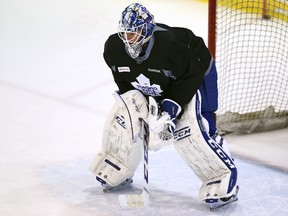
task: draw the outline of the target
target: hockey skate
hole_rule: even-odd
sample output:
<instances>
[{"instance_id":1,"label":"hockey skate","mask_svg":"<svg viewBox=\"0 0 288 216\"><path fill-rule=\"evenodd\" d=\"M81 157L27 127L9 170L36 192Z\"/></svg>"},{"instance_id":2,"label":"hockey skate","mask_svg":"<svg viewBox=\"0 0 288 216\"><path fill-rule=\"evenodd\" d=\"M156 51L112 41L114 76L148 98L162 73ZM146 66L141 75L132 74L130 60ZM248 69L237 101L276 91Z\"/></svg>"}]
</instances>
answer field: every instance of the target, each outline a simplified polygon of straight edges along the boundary
<instances>
[{"instance_id":1,"label":"hockey skate","mask_svg":"<svg viewBox=\"0 0 288 216\"><path fill-rule=\"evenodd\" d=\"M111 186L101 179L102 178L96 177L96 180L100 182L103 188L103 191L104 193L109 192L120 190L120 189L125 188L132 184L133 182L133 181L132 177L127 179L123 182L120 184L116 186Z\"/></svg>"},{"instance_id":2,"label":"hockey skate","mask_svg":"<svg viewBox=\"0 0 288 216\"><path fill-rule=\"evenodd\" d=\"M206 199L205 201L209 206L211 211L212 210L213 210L224 206L230 203L237 201L238 199L237 195L239 190L239 186L237 186L236 189L235 194L231 195L233 196L217 199Z\"/></svg>"}]
</instances>

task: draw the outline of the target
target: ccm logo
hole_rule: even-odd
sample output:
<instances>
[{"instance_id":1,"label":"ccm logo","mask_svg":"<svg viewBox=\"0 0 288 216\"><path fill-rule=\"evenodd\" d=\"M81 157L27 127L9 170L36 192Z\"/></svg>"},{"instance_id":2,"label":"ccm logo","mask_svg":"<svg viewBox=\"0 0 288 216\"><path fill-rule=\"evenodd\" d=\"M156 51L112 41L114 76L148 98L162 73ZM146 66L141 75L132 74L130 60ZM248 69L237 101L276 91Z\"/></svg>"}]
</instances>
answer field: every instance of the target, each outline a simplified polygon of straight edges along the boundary
<instances>
[{"instance_id":1,"label":"ccm logo","mask_svg":"<svg viewBox=\"0 0 288 216\"><path fill-rule=\"evenodd\" d=\"M178 141L191 135L191 128L189 127L185 127L181 129L174 132L174 139Z\"/></svg>"},{"instance_id":2,"label":"ccm logo","mask_svg":"<svg viewBox=\"0 0 288 216\"><path fill-rule=\"evenodd\" d=\"M226 165L232 169L236 168L236 167L232 161L223 151L212 139L209 139L208 142L211 147L216 154L220 157L222 161L224 161Z\"/></svg>"}]
</instances>

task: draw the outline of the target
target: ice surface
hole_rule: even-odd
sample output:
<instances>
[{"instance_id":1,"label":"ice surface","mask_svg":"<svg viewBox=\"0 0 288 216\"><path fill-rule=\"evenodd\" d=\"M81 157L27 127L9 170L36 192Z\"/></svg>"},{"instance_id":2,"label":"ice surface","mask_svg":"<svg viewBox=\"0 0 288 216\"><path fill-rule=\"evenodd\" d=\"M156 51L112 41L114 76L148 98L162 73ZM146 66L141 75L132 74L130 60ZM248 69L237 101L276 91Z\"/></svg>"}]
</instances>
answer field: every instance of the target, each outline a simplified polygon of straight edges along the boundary
<instances>
[{"instance_id":1,"label":"ice surface","mask_svg":"<svg viewBox=\"0 0 288 216\"><path fill-rule=\"evenodd\" d=\"M101 146L101 132L105 118L114 101L112 93L116 88L109 70L102 59L103 45L108 35L115 32L118 19L122 10L131 1L118 1L114 0L98 1L32 0L22 1L12 0L6 1L0 0L0 215L7 216L66 216L155 215L255 215L288 215L288 173L261 165L264 160L252 161L258 155L267 160L267 152L271 153L268 159L278 158L277 167L287 166L287 129L274 133L264 133L252 135L227 137L239 167L240 183L239 202L210 213L206 205L199 201L197 196L200 182L178 156L171 145L158 152L150 154L150 176L151 204L148 208L134 209L121 209L118 205L118 194L123 193L140 193L142 182L142 167L140 166L135 175L133 186L121 192L103 194L93 175L88 170L89 164ZM207 4L197 1L151 1L144 2L150 11L154 13L158 22L163 22L176 26L184 26L193 29L195 33L206 38L207 32ZM282 144L277 152L278 143ZM272 152L270 146L274 148Z\"/></svg>"}]
</instances>

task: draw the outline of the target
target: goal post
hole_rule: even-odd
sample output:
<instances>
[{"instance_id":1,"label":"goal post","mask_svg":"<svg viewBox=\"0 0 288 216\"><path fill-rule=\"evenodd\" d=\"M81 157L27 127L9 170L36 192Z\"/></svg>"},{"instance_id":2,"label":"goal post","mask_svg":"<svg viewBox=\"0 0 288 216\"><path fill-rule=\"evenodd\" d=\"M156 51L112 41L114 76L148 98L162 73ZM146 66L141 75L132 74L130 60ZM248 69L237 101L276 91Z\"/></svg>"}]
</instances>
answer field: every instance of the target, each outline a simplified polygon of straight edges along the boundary
<instances>
[{"instance_id":1,"label":"goal post","mask_svg":"<svg viewBox=\"0 0 288 216\"><path fill-rule=\"evenodd\" d=\"M218 72L219 102L219 108L217 112L217 126L222 133L237 132L255 132L283 128L288 126L288 0L209 0L208 46L215 60Z\"/></svg>"}]
</instances>

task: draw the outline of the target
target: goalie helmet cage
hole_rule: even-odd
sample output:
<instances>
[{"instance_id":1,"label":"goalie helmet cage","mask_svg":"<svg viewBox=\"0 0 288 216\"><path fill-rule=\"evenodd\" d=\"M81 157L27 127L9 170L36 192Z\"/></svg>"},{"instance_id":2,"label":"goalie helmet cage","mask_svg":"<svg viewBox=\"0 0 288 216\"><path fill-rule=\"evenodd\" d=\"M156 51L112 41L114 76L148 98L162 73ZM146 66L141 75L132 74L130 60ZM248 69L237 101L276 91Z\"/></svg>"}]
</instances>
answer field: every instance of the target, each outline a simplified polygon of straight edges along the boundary
<instances>
[{"instance_id":1,"label":"goalie helmet cage","mask_svg":"<svg viewBox=\"0 0 288 216\"><path fill-rule=\"evenodd\" d=\"M287 127L288 123L288 0L209 0L208 46L215 60L218 72L219 102L219 108L217 112L217 126L220 133L239 132L248 133L282 128Z\"/></svg>"}]
</instances>

